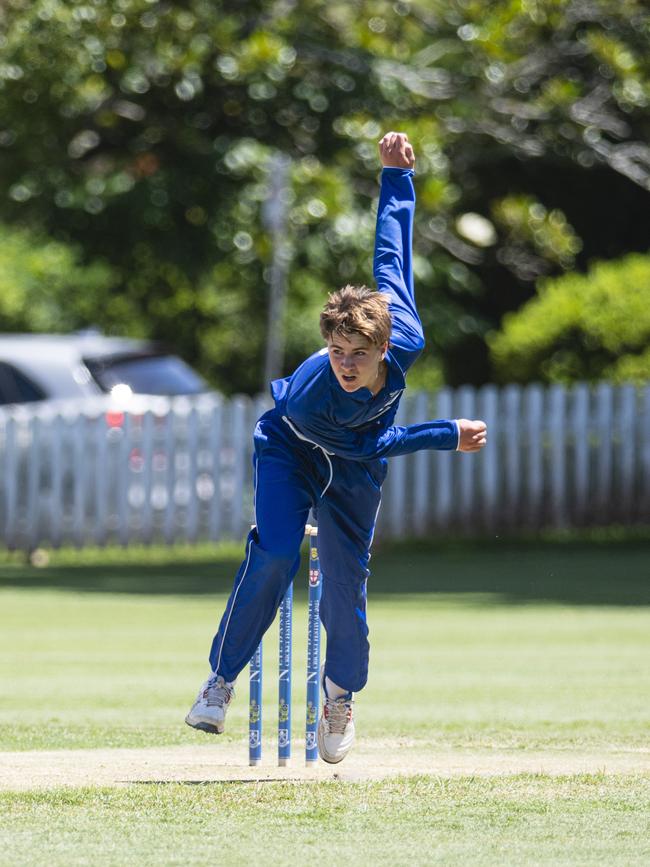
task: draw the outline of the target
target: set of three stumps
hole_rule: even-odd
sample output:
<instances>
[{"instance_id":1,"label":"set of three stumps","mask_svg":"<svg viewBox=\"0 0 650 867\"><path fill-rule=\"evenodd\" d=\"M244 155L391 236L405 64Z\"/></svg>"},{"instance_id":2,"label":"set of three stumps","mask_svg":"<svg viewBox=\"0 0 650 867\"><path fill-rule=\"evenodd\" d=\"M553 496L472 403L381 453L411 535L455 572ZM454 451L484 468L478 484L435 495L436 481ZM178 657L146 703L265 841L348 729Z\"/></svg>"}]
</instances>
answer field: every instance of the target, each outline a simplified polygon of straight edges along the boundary
<instances>
[{"instance_id":1,"label":"set of three stumps","mask_svg":"<svg viewBox=\"0 0 650 867\"><path fill-rule=\"evenodd\" d=\"M317 542L317 527L307 524L304 532L309 540L309 575L306 689L305 756L306 766L314 766L318 761L317 730L319 718L320 688L320 640L321 634L319 614L322 585ZM293 590L291 582L279 608L278 677L278 766L286 766L291 756L292 676ZM249 709L249 765L255 766L260 764L262 755L262 695L263 677L262 673L263 651L261 641L250 662L249 671L250 686Z\"/></svg>"}]
</instances>

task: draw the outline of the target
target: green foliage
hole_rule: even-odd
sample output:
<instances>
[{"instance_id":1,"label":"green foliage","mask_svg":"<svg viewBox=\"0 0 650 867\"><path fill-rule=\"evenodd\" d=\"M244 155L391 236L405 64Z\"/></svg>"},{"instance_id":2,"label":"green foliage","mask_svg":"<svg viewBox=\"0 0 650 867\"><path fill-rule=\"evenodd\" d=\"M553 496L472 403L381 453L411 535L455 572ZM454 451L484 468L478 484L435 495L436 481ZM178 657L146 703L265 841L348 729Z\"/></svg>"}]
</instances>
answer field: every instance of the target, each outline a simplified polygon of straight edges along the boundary
<instances>
[{"instance_id":1,"label":"green foliage","mask_svg":"<svg viewBox=\"0 0 650 867\"><path fill-rule=\"evenodd\" d=\"M432 3L329 0L224 3L220 0L8 0L0 8L0 219L33 226L67 243L79 244L88 263L104 257L119 275L119 293L88 298L76 317L82 324L113 323L117 329L167 340L223 390L259 390L266 330L271 238L262 215L272 158L281 152L292 159L286 234L291 256L286 365L289 370L317 345L317 328L311 322L327 291L347 281L369 282L377 170L376 142L383 129L406 128L417 148L419 205L415 241L421 260L419 296L432 364L439 363L451 384L484 377L485 333L530 296L536 279L582 265L607 243L609 257L645 245L647 166L650 34L646 4L639 0L533 3L522 0L438 0ZM470 212L495 221L495 240L484 246L458 233L459 218ZM615 228L604 217L609 198L599 189L604 178L614 193L626 192L626 206ZM639 186L638 199L629 191L630 181Z\"/></svg>"},{"instance_id":2,"label":"green foliage","mask_svg":"<svg viewBox=\"0 0 650 867\"><path fill-rule=\"evenodd\" d=\"M444 384L444 375L440 361L430 354L419 360L409 374L409 388L413 390L427 391L433 393L440 389Z\"/></svg>"},{"instance_id":3,"label":"green foliage","mask_svg":"<svg viewBox=\"0 0 650 867\"><path fill-rule=\"evenodd\" d=\"M105 263L97 262L86 266L79 264L78 251L64 244L38 236L23 230L0 225L0 332L36 331L65 332L91 322L109 328L115 321L100 312L111 310L108 302L111 290L117 282L117 277ZM127 304L116 318L122 328L129 312ZM112 309L119 310L119 302Z\"/></svg>"},{"instance_id":4,"label":"green foliage","mask_svg":"<svg viewBox=\"0 0 650 867\"><path fill-rule=\"evenodd\" d=\"M501 331L491 336L490 345L495 368L502 381L526 381L565 382L605 378L617 382L644 382L650 379L650 272L650 256L632 255L617 261L595 263L586 275L571 273L557 279L541 281L538 296L517 312L506 317Z\"/></svg>"},{"instance_id":5,"label":"green foliage","mask_svg":"<svg viewBox=\"0 0 650 867\"><path fill-rule=\"evenodd\" d=\"M513 195L494 202L492 212L496 223L502 230L509 254L512 256L515 250L521 250L527 246L536 252L539 257L549 263L554 263L566 268L573 266L576 254L581 250L581 243L574 230L567 222L565 215L557 208L549 213L543 205L529 196Z\"/></svg>"},{"instance_id":6,"label":"green foliage","mask_svg":"<svg viewBox=\"0 0 650 867\"><path fill-rule=\"evenodd\" d=\"M642 384L646 384L650 379L650 349L647 349L639 353L623 355L608 367L603 373L606 378L616 382L636 382Z\"/></svg>"}]
</instances>

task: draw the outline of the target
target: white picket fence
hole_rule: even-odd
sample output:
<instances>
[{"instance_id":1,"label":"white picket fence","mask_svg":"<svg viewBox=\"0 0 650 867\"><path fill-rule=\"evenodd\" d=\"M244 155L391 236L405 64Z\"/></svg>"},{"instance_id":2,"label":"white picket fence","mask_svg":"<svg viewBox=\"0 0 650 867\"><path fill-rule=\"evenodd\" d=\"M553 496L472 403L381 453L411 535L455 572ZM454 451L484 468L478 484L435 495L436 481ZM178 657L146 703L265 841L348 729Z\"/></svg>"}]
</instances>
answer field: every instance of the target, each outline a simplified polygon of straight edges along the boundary
<instances>
[{"instance_id":1,"label":"white picket fence","mask_svg":"<svg viewBox=\"0 0 650 867\"><path fill-rule=\"evenodd\" d=\"M7 548L30 551L41 546L190 542L243 537L252 518L252 434L256 418L271 405L269 399L238 397L228 400L212 395L193 399L154 398L135 402L126 413L102 400L84 407L83 413L68 405L36 404L0 409L0 540ZM623 523L647 523L650 518L650 388L601 384L595 387L490 386L404 395L397 421L402 424L442 417L484 418L489 426L489 445L478 455L427 451L391 460L378 522L377 539L489 533Z\"/></svg>"}]
</instances>

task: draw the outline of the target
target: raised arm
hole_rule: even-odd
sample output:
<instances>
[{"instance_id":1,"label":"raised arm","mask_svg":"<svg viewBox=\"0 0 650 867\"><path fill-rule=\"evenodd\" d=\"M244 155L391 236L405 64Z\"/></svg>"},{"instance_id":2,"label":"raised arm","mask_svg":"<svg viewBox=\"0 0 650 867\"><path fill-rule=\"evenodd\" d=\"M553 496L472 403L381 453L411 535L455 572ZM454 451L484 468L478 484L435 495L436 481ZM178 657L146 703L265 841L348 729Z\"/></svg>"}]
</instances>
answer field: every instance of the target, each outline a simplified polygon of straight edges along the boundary
<instances>
[{"instance_id":1,"label":"raised arm","mask_svg":"<svg viewBox=\"0 0 650 867\"><path fill-rule=\"evenodd\" d=\"M377 221L374 263L373 269L378 289L390 296L390 310L393 322L391 345L394 354L404 371L414 362L424 345L422 329L415 302L412 267L412 246L415 193L412 180L414 163L413 149L404 133L387 133L378 144L383 167Z\"/></svg>"}]
</instances>

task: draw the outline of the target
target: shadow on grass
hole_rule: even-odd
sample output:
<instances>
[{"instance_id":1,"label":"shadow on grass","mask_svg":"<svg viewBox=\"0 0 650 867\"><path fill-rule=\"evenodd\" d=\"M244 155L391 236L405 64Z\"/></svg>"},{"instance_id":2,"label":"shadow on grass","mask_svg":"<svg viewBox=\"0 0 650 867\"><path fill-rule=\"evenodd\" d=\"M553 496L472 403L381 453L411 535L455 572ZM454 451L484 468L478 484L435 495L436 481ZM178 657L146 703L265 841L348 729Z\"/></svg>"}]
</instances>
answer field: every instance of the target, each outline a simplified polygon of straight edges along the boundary
<instances>
[{"instance_id":1,"label":"shadow on grass","mask_svg":"<svg viewBox=\"0 0 650 867\"><path fill-rule=\"evenodd\" d=\"M272 777L246 778L242 777L229 779L197 780L160 779L144 780L119 780L116 782L137 786L214 786L228 786L234 784L251 784L255 785L277 783L316 783L320 780L308 780L298 777L279 777Z\"/></svg>"},{"instance_id":2,"label":"shadow on grass","mask_svg":"<svg viewBox=\"0 0 650 867\"><path fill-rule=\"evenodd\" d=\"M523 603L531 601L543 601L591 605L650 605L650 541L550 542L519 542L492 539L484 542L406 543L378 547L373 555L368 590L371 595L421 593L444 594L484 594L498 602ZM209 595L229 592L240 561L230 553L211 560L157 564L120 564L100 566L78 565L52 566L40 569L18 564L0 564L0 588L45 589L104 593ZM303 594L307 581L307 562L304 556L296 585L298 594Z\"/></svg>"}]
</instances>

